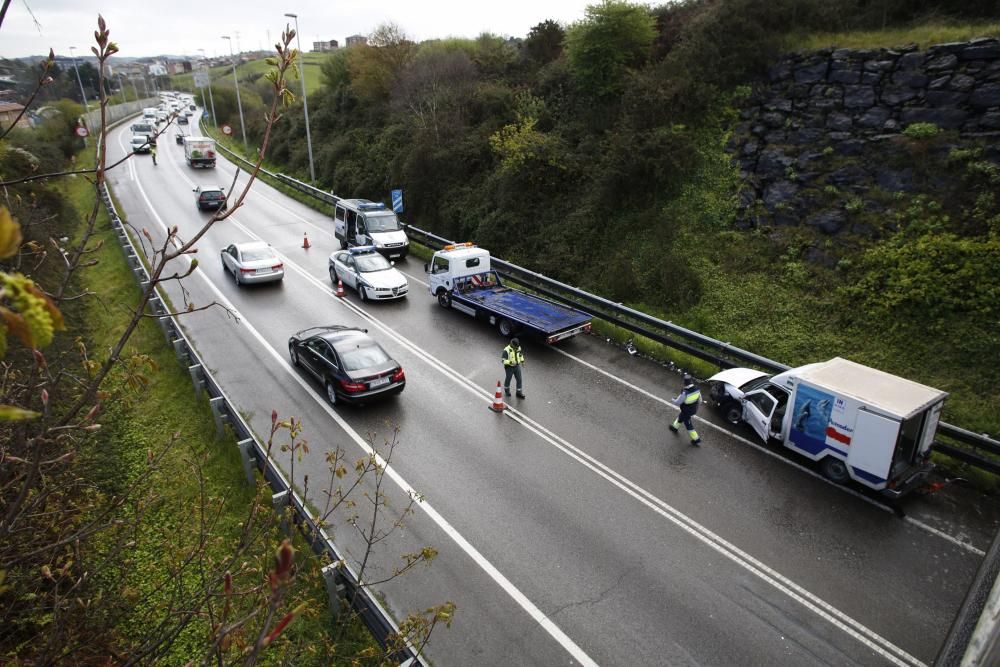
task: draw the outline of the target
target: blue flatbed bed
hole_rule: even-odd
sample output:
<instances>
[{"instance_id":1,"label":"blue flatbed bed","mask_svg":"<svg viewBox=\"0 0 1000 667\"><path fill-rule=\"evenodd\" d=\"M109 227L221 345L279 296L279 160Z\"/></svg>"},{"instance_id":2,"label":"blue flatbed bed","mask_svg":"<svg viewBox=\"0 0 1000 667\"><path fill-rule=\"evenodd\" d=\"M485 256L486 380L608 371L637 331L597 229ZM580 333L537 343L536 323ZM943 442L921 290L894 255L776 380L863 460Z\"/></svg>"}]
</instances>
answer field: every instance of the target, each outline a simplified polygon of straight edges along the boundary
<instances>
[{"instance_id":1,"label":"blue flatbed bed","mask_svg":"<svg viewBox=\"0 0 1000 667\"><path fill-rule=\"evenodd\" d=\"M496 326L505 335L527 330L540 334L550 343L590 330L591 316L575 309L504 285L495 271L466 277L457 281L450 294L452 307L480 319L485 319Z\"/></svg>"}]
</instances>

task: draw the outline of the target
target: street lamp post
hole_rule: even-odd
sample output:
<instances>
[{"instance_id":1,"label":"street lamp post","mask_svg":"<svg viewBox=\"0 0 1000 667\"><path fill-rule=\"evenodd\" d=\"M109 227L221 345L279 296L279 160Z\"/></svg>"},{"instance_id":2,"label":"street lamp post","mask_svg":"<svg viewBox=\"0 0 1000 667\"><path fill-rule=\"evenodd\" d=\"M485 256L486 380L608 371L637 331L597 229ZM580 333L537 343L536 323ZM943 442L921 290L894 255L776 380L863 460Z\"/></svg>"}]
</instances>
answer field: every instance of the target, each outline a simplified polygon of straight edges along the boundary
<instances>
[{"instance_id":1,"label":"street lamp post","mask_svg":"<svg viewBox=\"0 0 1000 667\"><path fill-rule=\"evenodd\" d=\"M242 136L245 148L248 147L245 130L245 126L242 108L236 68L236 64L233 50L231 37L227 36L222 36L222 38L228 41L231 53L231 57L234 77L234 81L236 89L236 94L240 119Z\"/></svg>"},{"instance_id":2,"label":"street lamp post","mask_svg":"<svg viewBox=\"0 0 1000 667\"><path fill-rule=\"evenodd\" d=\"M301 48L301 42L298 25L297 14L287 12L284 16L293 18L295 21L295 27L297 43L299 65L305 120L305 124L307 143L307 148L309 163L310 179L313 184L316 180L314 167L313 152L311 138L305 79L304 74L304 57Z\"/></svg>"},{"instance_id":3,"label":"street lamp post","mask_svg":"<svg viewBox=\"0 0 1000 667\"><path fill-rule=\"evenodd\" d=\"M89 104L84 89L77 64L74 51L76 47L70 46L71 55L76 73L76 75L80 89L83 103L87 112L90 113Z\"/></svg>"},{"instance_id":4,"label":"street lamp post","mask_svg":"<svg viewBox=\"0 0 1000 667\"><path fill-rule=\"evenodd\" d=\"M213 125L218 129L218 125L214 105L214 98L211 86L211 68L206 65L205 70L208 75L208 90L212 116ZM205 61L205 49L198 49L202 53L203 61ZM204 90L202 93L203 109L204 107Z\"/></svg>"}]
</instances>

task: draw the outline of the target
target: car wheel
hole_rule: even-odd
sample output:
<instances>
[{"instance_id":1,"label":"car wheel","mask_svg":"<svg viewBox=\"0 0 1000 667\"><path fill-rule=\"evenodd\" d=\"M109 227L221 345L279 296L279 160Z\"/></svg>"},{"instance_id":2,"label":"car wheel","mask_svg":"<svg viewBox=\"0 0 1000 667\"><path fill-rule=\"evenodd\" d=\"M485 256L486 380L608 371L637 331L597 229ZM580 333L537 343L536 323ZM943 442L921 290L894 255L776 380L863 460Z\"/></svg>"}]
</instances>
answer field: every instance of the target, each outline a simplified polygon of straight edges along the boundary
<instances>
[{"instance_id":1,"label":"car wheel","mask_svg":"<svg viewBox=\"0 0 1000 667\"><path fill-rule=\"evenodd\" d=\"M296 348L293 343L289 343L289 354L291 362L294 366L299 366L299 359Z\"/></svg>"},{"instance_id":2,"label":"car wheel","mask_svg":"<svg viewBox=\"0 0 1000 667\"><path fill-rule=\"evenodd\" d=\"M331 281L335 288L339 279L336 268L332 265L329 269L329 273Z\"/></svg>"},{"instance_id":3,"label":"car wheel","mask_svg":"<svg viewBox=\"0 0 1000 667\"><path fill-rule=\"evenodd\" d=\"M346 250L348 246L348 244L345 237L344 239L340 239L340 247L342 250Z\"/></svg>"},{"instance_id":4,"label":"car wheel","mask_svg":"<svg viewBox=\"0 0 1000 667\"><path fill-rule=\"evenodd\" d=\"M846 483L850 478L846 462L833 456L826 456L821 463L821 471L824 476L831 481L838 484Z\"/></svg>"},{"instance_id":5,"label":"car wheel","mask_svg":"<svg viewBox=\"0 0 1000 667\"><path fill-rule=\"evenodd\" d=\"M359 297L362 302L366 302L369 300L365 286L359 286L358 291Z\"/></svg>"},{"instance_id":6,"label":"car wheel","mask_svg":"<svg viewBox=\"0 0 1000 667\"><path fill-rule=\"evenodd\" d=\"M233 275L236 286L239 287L241 286L241 282L238 269L234 269L233 271Z\"/></svg>"},{"instance_id":7,"label":"car wheel","mask_svg":"<svg viewBox=\"0 0 1000 667\"><path fill-rule=\"evenodd\" d=\"M723 418L729 423L734 425L739 424L742 420L742 405L734 401L729 401L723 405Z\"/></svg>"},{"instance_id":8,"label":"car wheel","mask_svg":"<svg viewBox=\"0 0 1000 667\"><path fill-rule=\"evenodd\" d=\"M505 337L508 337L512 335L514 331L514 327L512 322L506 318L500 318L497 323L497 328L500 334Z\"/></svg>"},{"instance_id":9,"label":"car wheel","mask_svg":"<svg viewBox=\"0 0 1000 667\"><path fill-rule=\"evenodd\" d=\"M450 295L447 291L442 288L438 291L437 296L438 302L442 307L447 308L451 308L451 299Z\"/></svg>"},{"instance_id":10,"label":"car wheel","mask_svg":"<svg viewBox=\"0 0 1000 667\"><path fill-rule=\"evenodd\" d=\"M325 386L327 400L328 400L330 404L335 406L337 403L337 396L332 382L328 380Z\"/></svg>"}]
</instances>

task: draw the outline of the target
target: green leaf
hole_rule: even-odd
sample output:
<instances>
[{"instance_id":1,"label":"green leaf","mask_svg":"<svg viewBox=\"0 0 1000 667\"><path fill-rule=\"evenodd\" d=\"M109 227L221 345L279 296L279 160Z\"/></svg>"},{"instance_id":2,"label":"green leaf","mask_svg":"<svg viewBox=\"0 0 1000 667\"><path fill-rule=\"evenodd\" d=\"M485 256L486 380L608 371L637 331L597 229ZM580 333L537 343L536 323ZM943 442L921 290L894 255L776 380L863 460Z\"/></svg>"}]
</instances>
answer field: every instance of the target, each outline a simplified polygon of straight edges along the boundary
<instances>
[{"instance_id":1,"label":"green leaf","mask_svg":"<svg viewBox=\"0 0 1000 667\"><path fill-rule=\"evenodd\" d=\"M0 421L16 421L34 419L40 416L40 413L24 409L9 405L0 405Z\"/></svg>"}]
</instances>

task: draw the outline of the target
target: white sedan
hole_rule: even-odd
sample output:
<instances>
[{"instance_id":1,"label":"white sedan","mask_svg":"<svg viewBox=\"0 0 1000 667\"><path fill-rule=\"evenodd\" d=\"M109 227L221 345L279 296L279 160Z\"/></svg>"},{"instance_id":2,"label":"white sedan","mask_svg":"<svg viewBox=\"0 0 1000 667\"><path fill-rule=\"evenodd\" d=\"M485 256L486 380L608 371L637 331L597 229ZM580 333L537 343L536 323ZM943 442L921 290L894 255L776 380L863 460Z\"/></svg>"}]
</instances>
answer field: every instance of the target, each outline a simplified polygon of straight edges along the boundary
<instances>
[{"instance_id":1,"label":"white sedan","mask_svg":"<svg viewBox=\"0 0 1000 667\"><path fill-rule=\"evenodd\" d=\"M224 269L232 274L237 285L265 282L281 281L284 276L283 263L272 247L263 242L247 242L243 243L232 244L221 251L221 259Z\"/></svg>"},{"instance_id":2,"label":"white sedan","mask_svg":"<svg viewBox=\"0 0 1000 667\"><path fill-rule=\"evenodd\" d=\"M408 291L408 283L405 277L386 259L371 246L363 246L333 253L329 258L329 272L332 283L335 287L339 280L357 291L362 301L396 299L405 297Z\"/></svg>"}]
</instances>

